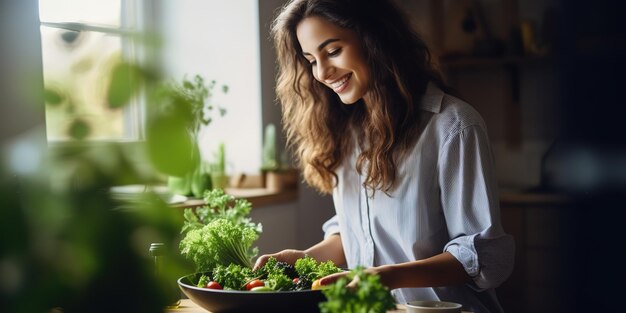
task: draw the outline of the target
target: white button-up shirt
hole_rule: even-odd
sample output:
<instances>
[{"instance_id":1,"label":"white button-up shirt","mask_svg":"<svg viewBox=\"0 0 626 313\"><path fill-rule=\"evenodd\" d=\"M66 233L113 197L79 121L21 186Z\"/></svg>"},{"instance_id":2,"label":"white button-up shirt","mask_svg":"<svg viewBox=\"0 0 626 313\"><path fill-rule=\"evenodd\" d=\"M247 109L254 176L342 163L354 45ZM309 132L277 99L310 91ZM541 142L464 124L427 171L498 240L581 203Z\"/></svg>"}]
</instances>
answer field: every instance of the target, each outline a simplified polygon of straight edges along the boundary
<instances>
[{"instance_id":1,"label":"white button-up shirt","mask_svg":"<svg viewBox=\"0 0 626 313\"><path fill-rule=\"evenodd\" d=\"M471 284L433 288L405 288L393 290L392 294L400 304L413 300L438 300L458 302L464 304L464 309L478 313L502 311L493 290L508 277L513 268L514 244L512 237L504 233L501 225L496 176L494 172L493 158L484 122L478 112L465 102L444 93L433 84L429 84L420 107L426 115L432 115L415 145L404 161L397 165L397 185L388 195L381 191L376 191L374 196L363 187L364 177L358 174L355 168L356 158L360 152L357 148L336 171L338 183L333 193L336 215L324 224L325 237L340 232L347 265L350 269L360 265L367 267L406 262L427 258L446 251L451 253L463 266L473 280Z\"/></svg>"}]
</instances>

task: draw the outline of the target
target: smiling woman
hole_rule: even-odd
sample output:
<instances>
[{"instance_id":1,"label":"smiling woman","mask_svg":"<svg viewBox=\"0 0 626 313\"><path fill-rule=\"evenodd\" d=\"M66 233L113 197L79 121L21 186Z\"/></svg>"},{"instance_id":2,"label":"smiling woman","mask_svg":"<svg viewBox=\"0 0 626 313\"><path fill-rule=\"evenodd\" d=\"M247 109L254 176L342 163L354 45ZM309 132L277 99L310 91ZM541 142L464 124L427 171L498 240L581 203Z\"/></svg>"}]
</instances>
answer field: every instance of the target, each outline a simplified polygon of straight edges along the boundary
<instances>
[{"instance_id":1,"label":"smiling woman","mask_svg":"<svg viewBox=\"0 0 626 313\"><path fill-rule=\"evenodd\" d=\"M370 81L370 75L366 57L362 52L361 45L356 32L325 22L322 18L312 17L303 21L297 28L297 36L302 45L303 55L310 63L313 76L319 81L333 90L344 104L352 104L362 98L369 87Z\"/></svg>"}]
</instances>

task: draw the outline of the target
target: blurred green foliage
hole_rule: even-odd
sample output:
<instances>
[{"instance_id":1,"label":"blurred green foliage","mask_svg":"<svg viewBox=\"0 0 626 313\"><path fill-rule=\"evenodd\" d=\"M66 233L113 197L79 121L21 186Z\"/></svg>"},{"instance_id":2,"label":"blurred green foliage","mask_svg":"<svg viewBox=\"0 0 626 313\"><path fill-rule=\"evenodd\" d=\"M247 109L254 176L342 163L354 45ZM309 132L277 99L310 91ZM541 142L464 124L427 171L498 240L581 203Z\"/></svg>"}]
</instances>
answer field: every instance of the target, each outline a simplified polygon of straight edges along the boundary
<instances>
[{"instance_id":1,"label":"blurred green foliage","mask_svg":"<svg viewBox=\"0 0 626 313\"><path fill-rule=\"evenodd\" d=\"M156 88L154 94L156 101L150 101L159 105L152 110L154 124L147 126L147 131L150 155L163 173L169 174L168 187L177 194L199 198L203 196L204 191L213 187L213 183L208 172L214 172L213 165L208 171L201 159L198 144L198 139L202 126L208 126L213 120L213 113L216 109L221 117L227 113L224 107L211 103L217 83L214 79L207 84L202 76L196 75L191 79L185 77L180 81L171 81ZM172 160L170 149L181 151L190 151L185 155L179 155L182 159ZM225 168L223 146L220 145L221 157L221 168ZM221 93L228 93L228 86L222 84ZM165 129L160 125L164 124L177 126ZM156 136L162 140L151 140L159 132L163 133ZM173 140L164 142L163 138L168 139L173 136ZM176 138L186 137L184 142ZM222 176L225 170L221 170Z\"/></svg>"},{"instance_id":2,"label":"blurred green foliage","mask_svg":"<svg viewBox=\"0 0 626 313\"><path fill-rule=\"evenodd\" d=\"M112 197L109 189L113 186L141 183L149 184L154 177L148 173L179 174L194 168L198 157L197 148L188 131L188 120L194 117L190 107L182 102L175 102L176 108L167 110L162 104L172 100L154 95L149 100L145 149L150 163L139 166L119 143L101 144L89 147L78 144L38 155L31 171L21 171L5 163L5 151L0 152L0 312L49 312L54 308L62 308L62 312L161 312L165 306L181 295L175 287L177 278L194 271L194 266L180 255L178 247L183 219L182 212L169 206L159 194L144 192L133 198L122 200ZM158 82L144 72L131 65L123 65L116 80L129 75L138 83L112 82L109 97L111 107L121 109L138 89ZM148 253L151 242L163 242L167 248L166 265L160 276L155 275L153 262ZM89 125L77 118L70 130L77 144L89 134ZM50 106L71 100L71 96L57 91L45 91ZM46 147L39 147L38 151L48 151Z\"/></svg>"},{"instance_id":3,"label":"blurred green foliage","mask_svg":"<svg viewBox=\"0 0 626 313\"><path fill-rule=\"evenodd\" d=\"M50 156L34 175L10 176L4 168L0 169L2 176L0 185L0 312L46 312L55 307L62 307L64 312L157 312L179 294L167 294L166 285L174 285L177 278L193 270L177 253L179 232L182 225L182 213L167 205L157 194L146 193L131 201L116 201L110 195L107 188L136 174L119 152L112 147L108 154L96 156L80 151L70 154ZM170 249L167 271L159 278L154 276L152 260L147 256L150 242L164 242ZM105 161L97 158L114 158Z\"/></svg>"},{"instance_id":4,"label":"blurred green foliage","mask_svg":"<svg viewBox=\"0 0 626 313\"><path fill-rule=\"evenodd\" d=\"M111 79L107 93L107 100L110 108L119 108L125 106L137 92L141 87L143 80L147 73L138 66L123 62L115 66L111 74Z\"/></svg>"}]
</instances>

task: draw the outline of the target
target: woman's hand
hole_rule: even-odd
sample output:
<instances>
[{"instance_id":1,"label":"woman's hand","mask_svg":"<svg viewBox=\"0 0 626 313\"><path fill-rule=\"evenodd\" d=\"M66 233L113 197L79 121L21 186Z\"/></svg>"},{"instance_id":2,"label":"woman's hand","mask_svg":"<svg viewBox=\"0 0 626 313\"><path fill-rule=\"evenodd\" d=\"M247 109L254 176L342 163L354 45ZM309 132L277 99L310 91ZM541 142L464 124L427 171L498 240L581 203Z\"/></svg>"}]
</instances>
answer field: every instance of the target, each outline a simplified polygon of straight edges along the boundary
<instances>
[{"instance_id":1,"label":"woman's hand","mask_svg":"<svg viewBox=\"0 0 626 313\"><path fill-rule=\"evenodd\" d=\"M286 249L276 253L263 255L258 258L253 268L255 270L263 266L268 261L270 257L274 257L279 261L285 262L294 265L297 260L308 255L318 262L327 261L333 261L334 264L339 266L345 263L345 258L342 247L341 238L339 234L334 234L311 247L305 250Z\"/></svg>"},{"instance_id":2,"label":"woman's hand","mask_svg":"<svg viewBox=\"0 0 626 313\"><path fill-rule=\"evenodd\" d=\"M304 251L292 249L287 249L279 252L278 253L262 255L256 261L253 270L260 268L268 261L270 257L274 257L280 262L285 262L293 265L299 258L303 258L307 255Z\"/></svg>"},{"instance_id":3,"label":"woman's hand","mask_svg":"<svg viewBox=\"0 0 626 313\"><path fill-rule=\"evenodd\" d=\"M378 275L382 284L390 289L394 289L392 287L393 283L390 281L388 273L390 268L386 266L380 266L378 267L373 267L365 269L365 273L374 275ZM342 271L344 272L335 273L324 277L320 279L320 284L322 286L331 284L335 282L341 278L347 276L350 271ZM356 288L359 282L358 276L348 283L347 288Z\"/></svg>"},{"instance_id":4,"label":"woman's hand","mask_svg":"<svg viewBox=\"0 0 626 313\"><path fill-rule=\"evenodd\" d=\"M467 274L462 265L450 252L445 252L426 259L396 264L382 265L365 269L366 273L378 275L382 284L391 290L398 288L407 288L430 287L447 286L467 283L471 281L471 277ZM323 277L320 281L320 285L325 285L330 284L342 277L348 274L348 272L342 272ZM348 284L348 287L355 287L358 281L354 280Z\"/></svg>"}]
</instances>

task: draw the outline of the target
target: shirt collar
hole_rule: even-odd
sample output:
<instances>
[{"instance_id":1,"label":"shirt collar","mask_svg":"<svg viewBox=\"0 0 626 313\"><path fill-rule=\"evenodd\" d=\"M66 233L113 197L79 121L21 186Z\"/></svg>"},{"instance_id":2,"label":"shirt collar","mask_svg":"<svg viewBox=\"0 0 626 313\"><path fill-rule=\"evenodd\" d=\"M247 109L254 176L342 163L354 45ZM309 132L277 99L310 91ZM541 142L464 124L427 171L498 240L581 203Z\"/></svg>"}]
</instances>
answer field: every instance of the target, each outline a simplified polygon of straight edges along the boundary
<instances>
[{"instance_id":1,"label":"shirt collar","mask_svg":"<svg viewBox=\"0 0 626 313\"><path fill-rule=\"evenodd\" d=\"M423 110L435 113L439 113L441 108L441 104L443 99L444 93L440 88L436 86L436 84L429 82L427 86L426 90L421 100L420 107Z\"/></svg>"}]
</instances>

